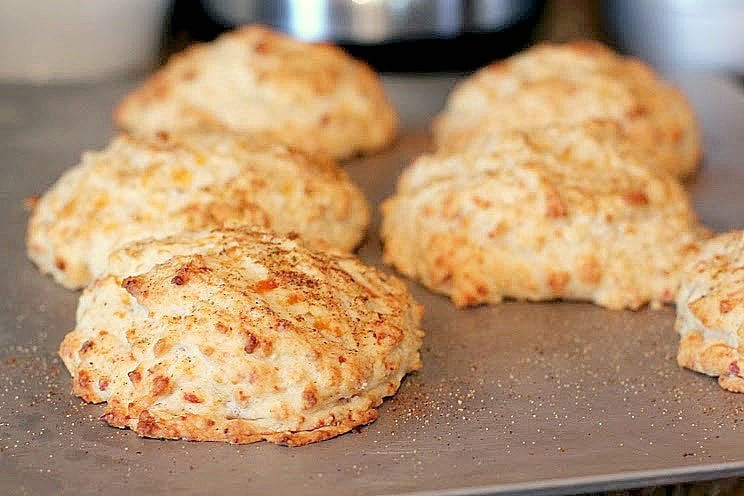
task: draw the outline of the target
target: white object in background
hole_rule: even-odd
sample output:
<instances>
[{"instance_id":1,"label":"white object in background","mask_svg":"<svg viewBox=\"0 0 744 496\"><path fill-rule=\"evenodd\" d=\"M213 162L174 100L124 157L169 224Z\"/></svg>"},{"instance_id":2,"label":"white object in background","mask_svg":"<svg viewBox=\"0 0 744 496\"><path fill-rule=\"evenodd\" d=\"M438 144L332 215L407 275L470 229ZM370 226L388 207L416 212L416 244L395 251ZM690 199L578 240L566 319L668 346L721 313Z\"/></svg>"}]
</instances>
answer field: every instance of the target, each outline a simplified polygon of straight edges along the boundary
<instances>
[{"instance_id":1,"label":"white object in background","mask_svg":"<svg viewBox=\"0 0 744 496\"><path fill-rule=\"evenodd\" d=\"M744 73L744 0L605 0L605 15L610 28L622 47L648 61L663 71L695 70L722 71Z\"/></svg>"},{"instance_id":2,"label":"white object in background","mask_svg":"<svg viewBox=\"0 0 744 496\"><path fill-rule=\"evenodd\" d=\"M161 39L168 0L0 0L0 80L45 82L94 80L125 71L146 68L155 62Z\"/></svg>"}]
</instances>

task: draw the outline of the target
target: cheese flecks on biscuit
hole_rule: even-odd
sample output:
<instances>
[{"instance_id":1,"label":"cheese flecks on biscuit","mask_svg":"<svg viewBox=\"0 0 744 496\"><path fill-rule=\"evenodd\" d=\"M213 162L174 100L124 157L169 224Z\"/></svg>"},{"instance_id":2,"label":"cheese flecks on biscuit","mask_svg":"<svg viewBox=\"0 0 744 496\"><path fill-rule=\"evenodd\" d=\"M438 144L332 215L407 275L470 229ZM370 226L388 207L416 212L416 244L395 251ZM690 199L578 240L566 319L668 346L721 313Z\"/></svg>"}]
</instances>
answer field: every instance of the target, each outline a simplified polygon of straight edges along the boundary
<instances>
[{"instance_id":1,"label":"cheese flecks on biscuit","mask_svg":"<svg viewBox=\"0 0 744 496\"><path fill-rule=\"evenodd\" d=\"M382 238L384 242L384 261L435 291L449 295L458 306L500 302L503 297L531 300L569 299L588 300L611 309L637 308L647 303L657 304L673 301L677 288L680 268L705 232L699 227L685 190L667 173L655 172L639 159L614 123L594 123L577 126L554 126L528 131L506 131L479 148L453 153L444 151L419 157L401 176L395 195L383 204Z\"/></svg>"},{"instance_id":2,"label":"cheese flecks on biscuit","mask_svg":"<svg viewBox=\"0 0 744 496\"><path fill-rule=\"evenodd\" d=\"M106 270L84 292L79 303L76 328L66 336L60 348L61 357L73 377L73 392L88 402L107 402L103 418L113 426L130 428L142 436L247 443L263 440L295 445L324 440L375 420L383 397L395 394L405 374L421 367L419 351L424 333L420 327L422 311L400 280L366 266L350 255L310 250L297 240L263 231L244 228L185 234L164 239L132 243L114 253Z\"/></svg>"},{"instance_id":3,"label":"cheese flecks on biscuit","mask_svg":"<svg viewBox=\"0 0 744 496\"><path fill-rule=\"evenodd\" d=\"M197 44L172 57L166 65L125 98L115 111L115 120L118 126L131 132L148 133L195 128L227 128L239 132L264 132L293 146L313 151L319 150L338 158L346 158L358 153L370 152L390 144L397 131L397 114L384 93L379 77L363 62L354 59L334 45L301 42L261 26L248 26L223 35L211 43Z\"/></svg>"},{"instance_id":4,"label":"cheese flecks on biscuit","mask_svg":"<svg viewBox=\"0 0 744 496\"><path fill-rule=\"evenodd\" d=\"M62 285L72 288L85 286L105 265L109 254L120 245L128 241L175 234L183 230L202 230L228 225L255 225L283 232L293 231L310 241L326 244L344 250L352 250L362 238L369 220L369 208L361 192L332 160L316 154L312 155L270 141L223 132L184 132L170 135L162 133L156 136L119 136L103 151L84 153L80 164L68 170L38 202L30 219L27 237L27 252L42 272L49 273Z\"/></svg>"},{"instance_id":5,"label":"cheese flecks on biscuit","mask_svg":"<svg viewBox=\"0 0 744 496\"><path fill-rule=\"evenodd\" d=\"M621 56L600 44L592 42L574 42L563 44L543 44L483 68L457 85L450 95L445 109L435 121L434 132L438 148L454 150L470 146L481 136L506 129L538 127L548 125L575 125L598 119L616 121L640 152L647 156L649 165L683 178L694 172L702 153L701 135L693 110L680 91L662 80L650 67L639 60Z\"/></svg>"},{"instance_id":6,"label":"cheese flecks on biscuit","mask_svg":"<svg viewBox=\"0 0 744 496\"><path fill-rule=\"evenodd\" d=\"M681 366L713 376L718 376L718 383L725 389L735 392L744 392L744 364L741 360L744 346L744 232L736 231L717 236L703 245L700 255L685 268L677 301L677 318L675 326L681 337L677 359Z\"/></svg>"}]
</instances>

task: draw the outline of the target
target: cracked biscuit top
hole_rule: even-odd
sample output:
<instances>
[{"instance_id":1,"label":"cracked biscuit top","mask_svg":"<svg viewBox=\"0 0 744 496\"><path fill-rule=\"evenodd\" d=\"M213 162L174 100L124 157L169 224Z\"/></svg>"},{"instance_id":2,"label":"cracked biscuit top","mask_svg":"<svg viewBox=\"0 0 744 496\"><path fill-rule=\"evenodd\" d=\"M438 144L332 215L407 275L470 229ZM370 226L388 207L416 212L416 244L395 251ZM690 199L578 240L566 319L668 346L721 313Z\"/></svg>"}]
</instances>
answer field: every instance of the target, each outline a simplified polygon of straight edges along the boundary
<instances>
[{"instance_id":1,"label":"cracked biscuit top","mask_svg":"<svg viewBox=\"0 0 744 496\"><path fill-rule=\"evenodd\" d=\"M155 241L135 242L114 253L106 270L84 291L78 307L76 328L65 337L59 353L73 377L73 392L88 402L107 402L104 419L113 426L131 428L142 436L247 443L261 440L298 445L329 438L375 420L381 399L396 392L404 375L421 367L419 352L423 335L420 324L423 309L414 301L401 281L364 265L349 254L308 250L298 240L248 228L184 234Z\"/></svg>"},{"instance_id":2,"label":"cracked biscuit top","mask_svg":"<svg viewBox=\"0 0 744 496\"><path fill-rule=\"evenodd\" d=\"M332 160L316 154L312 155L262 138L242 136L224 132L185 132L175 134L161 133L154 136L121 135L102 151L84 153L81 163L66 172L36 204L28 227L27 252L42 272L49 273L62 285L72 288L83 287L105 266L109 253L125 242L174 234L184 230L203 230L228 225L254 225L282 232L294 231L310 241L319 242L345 250L352 250L363 237L369 218L369 208L361 192Z\"/></svg>"},{"instance_id":3,"label":"cracked biscuit top","mask_svg":"<svg viewBox=\"0 0 744 496\"><path fill-rule=\"evenodd\" d=\"M694 171L702 155L701 137L693 110L679 90L662 80L650 67L639 60L621 56L598 43L582 41L563 44L542 44L480 70L457 85L449 97L445 109L436 120L434 127L435 140L439 148L456 149L469 146L480 136L504 129L577 124L597 119L617 121L634 145L647 157L648 163L677 177L685 177Z\"/></svg>"},{"instance_id":4,"label":"cracked biscuit top","mask_svg":"<svg viewBox=\"0 0 744 496\"><path fill-rule=\"evenodd\" d=\"M130 131L149 133L194 128L227 128L239 132L266 132L293 146L313 151L319 150L338 158L344 158L384 147L394 139L397 129L397 114L385 95L379 77L365 64L352 58L339 48L331 45L301 42L261 26L248 26L223 35L212 42L193 45L170 59L166 65L125 98L114 112L117 126Z\"/></svg>"},{"instance_id":5,"label":"cracked biscuit top","mask_svg":"<svg viewBox=\"0 0 744 496\"><path fill-rule=\"evenodd\" d=\"M672 176L649 168L634 152L616 123L594 123L572 126L553 126L527 131L505 131L481 147L453 153L445 151L418 157L400 178L395 195L383 204L384 261L435 291L447 294L460 306L499 302L504 297L532 300L567 299L588 300L611 309L637 308L647 303L657 304L673 301L678 285L679 271L705 232L699 226L685 191Z\"/></svg>"}]
</instances>

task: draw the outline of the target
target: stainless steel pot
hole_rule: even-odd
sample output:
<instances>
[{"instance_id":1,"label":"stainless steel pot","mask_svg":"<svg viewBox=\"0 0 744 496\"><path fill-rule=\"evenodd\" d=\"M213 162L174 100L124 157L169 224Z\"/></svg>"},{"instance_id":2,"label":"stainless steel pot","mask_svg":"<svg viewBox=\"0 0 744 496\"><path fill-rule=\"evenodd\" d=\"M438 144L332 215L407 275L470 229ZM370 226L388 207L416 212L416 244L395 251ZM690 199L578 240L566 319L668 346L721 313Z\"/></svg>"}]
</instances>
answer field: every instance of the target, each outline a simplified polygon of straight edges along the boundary
<instances>
[{"instance_id":1,"label":"stainless steel pot","mask_svg":"<svg viewBox=\"0 0 744 496\"><path fill-rule=\"evenodd\" d=\"M540 3L538 0L275 0L203 0L207 10L226 24L233 25L255 22L267 24L300 38L310 40L329 40L353 43L382 43L394 41L453 37L469 32L500 31L516 24L534 14Z\"/></svg>"}]
</instances>

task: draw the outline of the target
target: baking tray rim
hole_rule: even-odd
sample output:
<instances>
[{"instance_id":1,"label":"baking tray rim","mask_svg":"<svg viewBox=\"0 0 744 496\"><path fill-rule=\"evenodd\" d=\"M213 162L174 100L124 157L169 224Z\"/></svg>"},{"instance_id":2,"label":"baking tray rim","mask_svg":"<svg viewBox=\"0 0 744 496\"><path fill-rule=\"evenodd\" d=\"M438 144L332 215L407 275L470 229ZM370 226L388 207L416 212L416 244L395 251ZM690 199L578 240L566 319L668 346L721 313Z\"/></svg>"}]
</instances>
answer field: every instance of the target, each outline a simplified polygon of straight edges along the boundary
<instances>
[{"instance_id":1,"label":"baking tray rim","mask_svg":"<svg viewBox=\"0 0 744 496\"><path fill-rule=\"evenodd\" d=\"M589 493L612 491L689 482L690 481L701 482L739 476L744 476L744 461L734 461L685 467L653 469L649 470L619 472L613 476L606 474L565 478L555 478L519 483L493 484L469 487L469 488L405 492L404 496L481 496L495 494L507 494L554 495ZM385 496L391 496L397 493L391 493Z\"/></svg>"}]
</instances>

